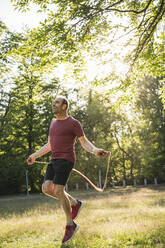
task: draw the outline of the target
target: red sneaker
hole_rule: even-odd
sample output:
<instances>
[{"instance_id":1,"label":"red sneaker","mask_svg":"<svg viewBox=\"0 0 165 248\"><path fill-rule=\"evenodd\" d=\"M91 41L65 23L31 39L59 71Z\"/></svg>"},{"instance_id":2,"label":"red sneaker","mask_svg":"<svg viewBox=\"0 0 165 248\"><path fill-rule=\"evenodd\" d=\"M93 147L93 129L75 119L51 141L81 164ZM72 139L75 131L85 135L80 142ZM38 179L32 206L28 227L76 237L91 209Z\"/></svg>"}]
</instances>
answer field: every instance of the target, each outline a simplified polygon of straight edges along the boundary
<instances>
[{"instance_id":1,"label":"red sneaker","mask_svg":"<svg viewBox=\"0 0 165 248\"><path fill-rule=\"evenodd\" d=\"M78 215L80 212L81 207L83 206L83 202L78 200L77 199L77 204L72 206L71 205L72 211L72 219L75 220L78 216Z\"/></svg>"},{"instance_id":2,"label":"red sneaker","mask_svg":"<svg viewBox=\"0 0 165 248\"><path fill-rule=\"evenodd\" d=\"M79 227L76 223L73 222L73 225L69 226L71 225L66 225L66 228L64 237L62 241L62 243L65 243L71 240L74 236L77 231L78 231Z\"/></svg>"}]
</instances>

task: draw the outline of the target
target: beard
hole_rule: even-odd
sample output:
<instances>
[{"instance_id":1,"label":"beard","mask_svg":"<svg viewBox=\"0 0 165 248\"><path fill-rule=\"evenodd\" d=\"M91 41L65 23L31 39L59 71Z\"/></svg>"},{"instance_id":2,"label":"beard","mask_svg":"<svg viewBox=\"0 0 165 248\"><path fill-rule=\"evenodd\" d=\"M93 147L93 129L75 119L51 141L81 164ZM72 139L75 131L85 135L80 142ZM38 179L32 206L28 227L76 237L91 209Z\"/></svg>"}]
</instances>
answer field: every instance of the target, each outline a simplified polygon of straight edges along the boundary
<instances>
[{"instance_id":1,"label":"beard","mask_svg":"<svg viewBox=\"0 0 165 248\"><path fill-rule=\"evenodd\" d=\"M53 108L52 110L53 114L60 114L61 113L61 109L59 108Z\"/></svg>"},{"instance_id":2,"label":"beard","mask_svg":"<svg viewBox=\"0 0 165 248\"><path fill-rule=\"evenodd\" d=\"M57 114L58 112L57 108L55 109L53 108L52 110L53 114Z\"/></svg>"}]
</instances>

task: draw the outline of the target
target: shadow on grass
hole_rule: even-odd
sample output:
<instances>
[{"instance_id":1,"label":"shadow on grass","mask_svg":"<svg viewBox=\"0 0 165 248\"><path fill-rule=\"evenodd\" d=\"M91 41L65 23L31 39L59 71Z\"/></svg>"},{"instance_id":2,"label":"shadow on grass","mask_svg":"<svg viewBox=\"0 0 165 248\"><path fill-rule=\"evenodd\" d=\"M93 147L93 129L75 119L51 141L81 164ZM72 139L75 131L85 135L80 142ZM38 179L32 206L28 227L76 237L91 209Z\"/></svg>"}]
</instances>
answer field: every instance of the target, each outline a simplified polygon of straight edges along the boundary
<instances>
[{"instance_id":1,"label":"shadow on grass","mask_svg":"<svg viewBox=\"0 0 165 248\"><path fill-rule=\"evenodd\" d=\"M165 184L160 184L162 185L148 185L147 188L152 190L160 192L164 192L165 190Z\"/></svg>"},{"instance_id":2,"label":"shadow on grass","mask_svg":"<svg viewBox=\"0 0 165 248\"><path fill-rule=\"evenodd\" d=\"M12 214L22 215L22 214L30 212L36 209L40 209L40 212L55 210L59 208L60 206L58 201L42 194L30 194L29 199L26 195L18 196L13 196L1 197L0 200L0 217L5 218L9 218ZM128 186L124 188L120 187L110 188L101 193L97 192L93 190L85 191L87 190L81 191L73 191L69 192L73 197L82 199L83 200L87 200L106 199L111 196L119 196L130 195L142 190L143 189L155 191L164 192L165 191L165 187L164 185L162 186L157 186L137 187ZM154 205L158 205L163 206L165 205L165 200L163 199L158 199L153 202ZM114 206L111 205L111 207L117 208L117 206L121 208L122 206L114 203ZM124 203L123 207L127 207Z\"/></svg>"},{"instance_id":3,"label":"shadow on grass","mask_svg":"<svg viewBox=\"0 0 165 248\"><path fill-rule=\"evenodd\" d=\"M4 218L8 218L12 215L16 214L17 215L22 215L26 212L28 215L28 212L32 212L33 210L38 209L40 210L40 212L47 210L49 211L58 209L60 207L58 201L52 198L46 196L42 194L33 194L35 195L30 195L29 198L26 196L16 196L1 198L0 201L0 217Z\"/></svg>"},{"instance_id":4,"label":"shadow on grass","mask_svg":"<svg viewBox=\"0 0 165 248\"><path fill-rule=\"evenodd\" d=\"M72 195L76 198L80 198L80 196L82 200L88 200L103 199L112 196L119 196L130 195L139 192L143 189L150 189L150 187L139 187L141 186L136 187L130 186L126 186L128 187L120 187L110 188L101 193L93 190L84 191L78 192L80 191L72 191L71 194ZM165 185L164 187L163 187L165 192ZM157 185L157 189L158 191L158 187ZM163 189L161 190L162 192L163 190Z\"/></svg>"}]
</instances>

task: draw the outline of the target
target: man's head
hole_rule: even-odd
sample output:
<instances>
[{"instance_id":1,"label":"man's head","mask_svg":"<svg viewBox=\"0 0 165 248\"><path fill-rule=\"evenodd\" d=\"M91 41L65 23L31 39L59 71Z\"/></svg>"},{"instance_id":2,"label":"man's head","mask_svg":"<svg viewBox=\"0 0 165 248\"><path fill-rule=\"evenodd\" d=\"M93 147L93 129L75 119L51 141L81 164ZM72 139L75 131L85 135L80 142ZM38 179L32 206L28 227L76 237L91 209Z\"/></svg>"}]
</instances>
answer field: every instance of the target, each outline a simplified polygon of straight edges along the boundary
<instances>
[{"instance_id":1,"label":"man's head","mask_svg":"<svg viewBox=\"0 0 165 248\"><path fill-rule=\"evenodd\" d=\"M63 96L59 96L53 101L52 106L52 110L54 114L64 114L66 113L69 106L69 104L67 98Z\"/></svg>"}]
</instances>

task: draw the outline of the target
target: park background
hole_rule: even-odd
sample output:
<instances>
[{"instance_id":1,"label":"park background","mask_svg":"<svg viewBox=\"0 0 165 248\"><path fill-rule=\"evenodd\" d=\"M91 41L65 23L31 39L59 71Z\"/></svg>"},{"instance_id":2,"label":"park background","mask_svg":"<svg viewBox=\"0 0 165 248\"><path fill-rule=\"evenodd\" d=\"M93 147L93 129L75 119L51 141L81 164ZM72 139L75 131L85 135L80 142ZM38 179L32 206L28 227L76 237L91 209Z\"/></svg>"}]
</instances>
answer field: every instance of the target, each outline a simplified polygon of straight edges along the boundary
<instances>
[{"instance_id":1,"label":"park background","mask_svg":"<svg viewBox=\"0 0 165 248\"><path fill-rule=\"evenodd\" d=\"M35 22L35 27L24 25L18 29L14 28L14 18L9 29L2 20L0 24L1 67L0 134L1 138L0 149L0 194L26 193L26 183L28 177L29 193L40 192L46 166L40 166L36 164L32 166L27 166L26 160L29 155L37 150L47 142L50 122L54 117L51 111L51 103L58 94L67 96L70 102L69 114L80 121L89 140L97 146L112 152L112 157L108 181L110 187L114 184L120 186L124 181L126 185L132 185L136 181L136 185L143 185L145 178L149 184L157 180L158 184L165 183L165 123L164 96L164 45L165 41L164 26L164 18L165 6L164 1L113 1L109 2L99 1L40 1L23 1L19 0L10 2L10 8L16 9L17 14L21 14L20 24L24 14L29 23ZM97 184L99 173L103 182L107 163L84 151L77 141L76 146L77 161L75 167L84 173ZM68 184L71 189L75 188L78 182L80 188L85 186L83 179L73 172ZM40 159L44 161L50 161L50 153Z\"/></svg>"},{"instance_id":2,"label":"park background","mask_svg":"<svg viewBox=\"0 0 165 248\"><path fill-rule=\"evenodd\" d=\"M45 164L28 166L26 161L28 156L37 150L47 142L50 122L53 118L51 107L52 102L58 94L68 97L70 103L69 114L80 121L89 140L98 147L111 151L111 161L107 189L102 193L98 193L91 189L87 189L85 182L78 174L72 172L67 186L70 193L85 202L81 215L77 221L80 225L80 230L73 241L66 247L75 248L165 248L165 100L165 48L165 26L164 22L165 6L164 0L148 0L140 1L114 0L110 1L100 0L7 0L1 1L0 42L0 184L0 248L60 248L65 224L65 217L57 201L42 194L41 188L46 168ZM77 161L75 167L89 177L98 187L104 181L107 163L107 158L101 159L84 151L78 142L76 142ZM38 159L47 163L50 159L50 153Z\"/></svg>"}]
</instances>

